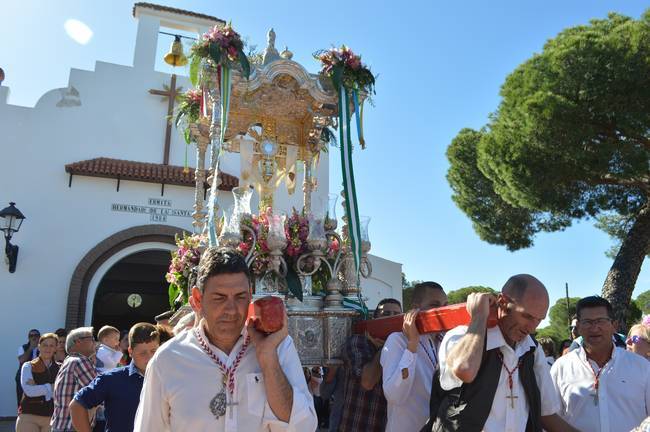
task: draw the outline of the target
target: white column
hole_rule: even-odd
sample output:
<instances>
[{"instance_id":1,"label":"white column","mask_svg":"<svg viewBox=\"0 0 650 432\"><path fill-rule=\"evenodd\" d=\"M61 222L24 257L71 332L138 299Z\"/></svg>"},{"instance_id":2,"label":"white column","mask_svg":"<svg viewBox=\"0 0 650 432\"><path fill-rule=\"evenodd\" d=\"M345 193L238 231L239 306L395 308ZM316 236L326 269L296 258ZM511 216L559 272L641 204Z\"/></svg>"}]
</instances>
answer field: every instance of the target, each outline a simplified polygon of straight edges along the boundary
<instances>
[{"instance_id":1,"label":"white column","mask_svg":"<svg viewBox=\"0 0 650 432\"><path fill-rule=\"evenodd\" d=\"M134 68L138 68L154 70L157 49L158 35L160 24L159 18L142 14L139 18L137 35L134 56Z\"/></svg>"}]
</instances>

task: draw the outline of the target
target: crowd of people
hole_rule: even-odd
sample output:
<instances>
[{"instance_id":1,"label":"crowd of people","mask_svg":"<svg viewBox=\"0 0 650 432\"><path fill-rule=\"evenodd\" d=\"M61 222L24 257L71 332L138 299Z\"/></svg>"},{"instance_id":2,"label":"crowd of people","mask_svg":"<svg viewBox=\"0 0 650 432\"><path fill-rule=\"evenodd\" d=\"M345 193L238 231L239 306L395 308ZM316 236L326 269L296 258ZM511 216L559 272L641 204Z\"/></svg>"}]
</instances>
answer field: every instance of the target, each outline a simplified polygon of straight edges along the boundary
<instances>
[{"instance_id":1,"label":"crowd of people","mask_svg":"<svg viewBox=\"0 0 650 432\"><path fill-rule=\"evenodd\" d=\"M414 286L412 308L404 314L403 328L383 341L367 333L350 335L341 352L343 364L303 369L295 345L288 335L287 316L281 330L265 335L247 321L251 278L245 259L230 249L207 248L201 258L189 300L193 311L172 329L168 325L169 314L157 316L159 324L137 323L127 333L110 326L101 327L95 337L91 326L42 334L35 328L28 333L28 342L18 349L17 391L19 414L16 423L17 432L38 431L127 431L150 432L175 431L314 431L320 429L345 432L498 431L580 431L587 432L650 431L650 318L631 327L627 336L619 335L611 304L602 297L584 297L577 304L571 340L557 347L551 339L533 337L549 308L549 297L545 286L531 274L511 276L499 294L471 293L466 300L471 322L444 333L420 334L416 323L417 313L448 304L442 285L428 281ZM397 299L381 299L373 313L375 319L404 313ZM487 325L496 311L497 325Z\"/></svg>"}]
</instances>

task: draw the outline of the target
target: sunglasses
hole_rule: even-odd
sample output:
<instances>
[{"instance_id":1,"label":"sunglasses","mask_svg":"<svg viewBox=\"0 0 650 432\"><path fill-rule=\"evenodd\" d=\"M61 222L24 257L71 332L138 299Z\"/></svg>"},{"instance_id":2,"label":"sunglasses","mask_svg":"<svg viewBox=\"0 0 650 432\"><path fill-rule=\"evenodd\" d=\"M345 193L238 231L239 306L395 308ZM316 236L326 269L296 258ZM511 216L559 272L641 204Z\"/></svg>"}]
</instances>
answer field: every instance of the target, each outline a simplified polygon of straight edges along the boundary
<instances>
[{"instance_id":1,"label":"sunglasses","mask_svg":"<svg viewBox=\"0 0 650 432\"><path fill-rule=\"evenodd\" d=\"M630 337L626 340L626 344L631 346L632 345L636 345L640 343L642 341L648 342L648 340L640 336L636 335Z\"/></svg>"},{"instance_id":2,"label":"sunglasses","mask_svg":"<svg viewBox=\"0 0 650 432\"><path fill-rule=\"evenodd\" d=\"M29 338L36 338L40 337L40 334L34 333L30 334L29 333Z\"/></svg>"},{"instance_id":3,"label":"sunglasses","mask_svg":"<svg viewBox=\"0 0 650 432\"><path fill-rule=\"evenodd\" d=\"M382 310L378 315L378 317L385 317L399 315L401 314L401 312L386 310Z\"/></svg>"}]
</instances>

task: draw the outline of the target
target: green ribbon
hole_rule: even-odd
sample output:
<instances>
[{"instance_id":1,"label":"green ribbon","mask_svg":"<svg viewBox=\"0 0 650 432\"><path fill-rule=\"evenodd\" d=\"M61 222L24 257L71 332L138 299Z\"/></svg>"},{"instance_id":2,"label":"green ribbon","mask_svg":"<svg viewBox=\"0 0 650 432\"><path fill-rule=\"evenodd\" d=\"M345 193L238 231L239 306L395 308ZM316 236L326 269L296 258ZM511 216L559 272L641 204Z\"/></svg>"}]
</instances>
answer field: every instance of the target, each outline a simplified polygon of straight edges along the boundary
<instances>
[{"instance_id":1,"label":"green ribbon","mask_svg":"<svg viewBox=\"0 0 650 432\"><path fill-rule=\"evenodd\" d=\"M218 194L218 176L220 159L227 126L231 92L231 72L228 66L221 65L219 71L220 101L220 109L218 109L217 104L213 102L212 124L216 124L217 115L220 115L220 132L218 138L213 135L212 140L213 178L208 205L208 234L209 246L218 246L218 238L216 230L215 217L215 210Z\"/></svg>"},{"instance_id":2,"label":"green ribbon","mask_svg":"<svg viewBox=\"0 0 650 432\"><path fill-rule=\"evenodd\" d=\"M359 284L360 267L362 254L360 225L352 158L351 121L349 110L350 103L348 91L342 84L339 88L339 99L338 103L339 113L339 131L340 141L341 161L343 180L343 186L345 197L345 208L351 251L354 258L356 284ZM368 313L359 290L358 303L365 308L364 316Z\"/></svg>"}]
</instances>

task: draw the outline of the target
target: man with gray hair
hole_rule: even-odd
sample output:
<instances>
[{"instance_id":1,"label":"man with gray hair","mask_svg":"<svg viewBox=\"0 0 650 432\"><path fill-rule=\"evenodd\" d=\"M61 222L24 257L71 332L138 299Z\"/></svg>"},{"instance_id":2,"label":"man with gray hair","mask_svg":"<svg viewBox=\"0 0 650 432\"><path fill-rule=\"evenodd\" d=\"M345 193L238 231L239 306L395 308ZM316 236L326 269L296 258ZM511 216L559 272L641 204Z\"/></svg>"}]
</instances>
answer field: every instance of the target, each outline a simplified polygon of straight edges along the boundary
<instances>
[{"instance_id":1,"label":"man with gray hair","mask_svg":"<svg viewBox=\"0 0 650 432\"><path fill-rule=\"evenodd\" d=\"M82 388L88 385L97 375L94 362L95 346L92 327L82 327L72 330L68 335L66 341L66 349L68 356L63 363L55 380L53 393L54 409L51 422L52 432L67 432L75 430L73 426L69 409L69 405L75 394Z\"/></svg>"}]
</instances>

